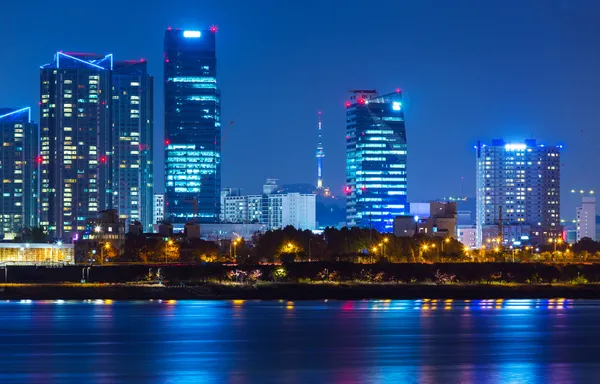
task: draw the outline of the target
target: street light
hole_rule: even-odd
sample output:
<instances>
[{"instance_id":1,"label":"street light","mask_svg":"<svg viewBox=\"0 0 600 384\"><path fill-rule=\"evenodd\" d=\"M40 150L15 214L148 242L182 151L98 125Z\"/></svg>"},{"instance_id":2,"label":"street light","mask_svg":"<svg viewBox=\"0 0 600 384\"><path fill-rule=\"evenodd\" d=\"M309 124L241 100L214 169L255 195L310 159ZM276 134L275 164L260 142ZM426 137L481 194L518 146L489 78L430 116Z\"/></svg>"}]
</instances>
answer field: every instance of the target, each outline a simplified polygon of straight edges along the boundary
<instances>
[{"instance_id":1,"label":"street light","mask_svg":"<svg viewBox=\"0 0 600 384\"><path fill-rule=\"evenodd\" d=\"M109 250L111 246L109 242L106 242L102 248L101 246L101 264L103 264L104 260L104 249L105 247L108 251Z\"/></svg>"},{"instance_id":2,"label":"street light","mask_svg":"<svg viewBox=\"0 0 600 384\"><path fill-rule=\"evenodd\" d=\"M169 246L173 244L173 240L172 239L168 239L170 240L167 240L167 244L165 252L165 263L168 263L168 256Z\"/></svg>"}]
</instances>

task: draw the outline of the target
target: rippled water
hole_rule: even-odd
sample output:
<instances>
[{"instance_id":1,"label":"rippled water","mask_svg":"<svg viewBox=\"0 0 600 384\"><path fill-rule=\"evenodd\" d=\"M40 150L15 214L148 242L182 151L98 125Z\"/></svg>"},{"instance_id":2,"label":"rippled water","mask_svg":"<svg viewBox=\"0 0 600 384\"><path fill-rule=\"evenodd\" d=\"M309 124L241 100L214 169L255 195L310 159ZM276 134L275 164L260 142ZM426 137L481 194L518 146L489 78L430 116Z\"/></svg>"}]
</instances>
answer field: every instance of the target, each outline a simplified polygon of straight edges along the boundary
<instances>
[{"instance_id":1,"label":"rippled water","mask_svg":"<svg viewBox=\"0 0 600 384\"><path fill-rule=\"evenodd\" d=\"M600 301L543 300L435 301L313 301L309 302L219 301L150 301L128 302L96 301L82 302L42 301L0 302L0 383L391 383L497 383L598 382L600 377Z\"/></svg>"}]
</instances>

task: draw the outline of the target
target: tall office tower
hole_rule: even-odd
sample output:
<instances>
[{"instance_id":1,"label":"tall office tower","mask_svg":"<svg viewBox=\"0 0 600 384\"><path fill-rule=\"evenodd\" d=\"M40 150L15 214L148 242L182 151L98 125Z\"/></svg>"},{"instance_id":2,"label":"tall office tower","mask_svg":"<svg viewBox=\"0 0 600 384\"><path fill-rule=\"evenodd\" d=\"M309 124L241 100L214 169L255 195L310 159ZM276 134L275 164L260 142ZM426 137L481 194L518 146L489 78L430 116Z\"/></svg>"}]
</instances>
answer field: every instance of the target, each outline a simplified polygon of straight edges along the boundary
<instances>
[{"instance_id":1,"label":"tall office tower","mask_svg":"<svg viewBox=\"0 0 600 384\"><path fill-rule=\"evenodd\" d=\"M321 112L318 112L318 139L316 155L317 161L317 189L322 191L323 187L322 165L323 157L325 156L324 151L322 140L322 123Z\"/></svg>"},{"instance_id":2,"label":"tall office tower","mask_svg":"<svg viewBox=\"0 0 600 384\"><path fill-rule=\"evenodd\" d=\"M523 143L508 143L502 140L493 140L491 146L479 143L476 147L476 168L477 172L476 185L476 205L477 247L485 245L489 242L500 241L505 245L519 245L520 243L541 244L553 241L562 236L562 228L560 224L560 150L563 146L548 146L537 144L535 140L527 140Z\"/></svg>"},{"instance_id":3,"label":"tall office tower","mask_svg":"<svg viewBox=\"0 0 600 384\"><path fill-rule=\"evenodd\" d=\"M582 199L582 205L576 209L577 230L576 235L577 235L576 240L578 241L586 237L596 241L596 198L592 196L584 196Z\"/></svg>"},{"instance_id":4,"label":"tall office tower","mask_svg":"<svg viewBox=\"0 0 600 384\"><path fill-rule=\"evenodd\" d=\"M49 231L51 237L69 242L77 239L77 231L85 231L86 219L111 206L112 197L111 174L111 72L113 61L112 55L102 56L91 54L69 53L57 52L52 62L41 67L40 74L41 98L40 102L41 172L41 226Z\"/></svg>"},{"instance_id":5,"label":"tall office tower","mask_svg":"<svg viewBox=\"0 0 600 384\"><path fill-rule=\"evenodd\" d=\"M215 28L209 30L195 31L176 29L168 29L165 34L164 49L165 117L165 218L177 227L189 221L208 222L218 222L220 210L221 170L221 146L220 93L217 87L216 73Z\"/></svg>"},{"instance_id":6,"label":"tall office tower","mask_svg":"<svg viewBox=\"0 0 600 384\"><path fill-rule=\"evenodd\" d=\"M375 229L381 232L393 232L394 217L408 214L407 193L407 143L401 93L399 89L392 93L380 95L374 90L355 90L346 105L347 112L346 125L346 182L345 191L347 198L347 225L351 227L355 226Z\"/></svg>"},{"instance_id":7,"label":"tall office tower","mask_svg":"<svg viewBox=\"0 0 600 384\"><path fill-rule=\"evenodd\" d=\"M120 218L125 220L127 227L131 221L140 221L145 232L152 232L153 219L153 77L147 74L147 63L144 59L134 61L115 61L112 76L112 156L110 156L113 172L113 208L117 209Z\"/></svg>"},{"instance_id":8,"label":"tall office tower","mask_svg":"<svg viewBox=\"0 0 600 384\"><path fill-rule=\"evenodd\" d=\"M2 183L0 198L0 239L13 237L17 232L25 227L31 228L39 225L38 201L39 197L39 163L41 159L39 155L39 139L38 126L30 119L31 109L27 108L18 109L0 108L0 154L0 179Z\"/></svg>"}]
</instances>

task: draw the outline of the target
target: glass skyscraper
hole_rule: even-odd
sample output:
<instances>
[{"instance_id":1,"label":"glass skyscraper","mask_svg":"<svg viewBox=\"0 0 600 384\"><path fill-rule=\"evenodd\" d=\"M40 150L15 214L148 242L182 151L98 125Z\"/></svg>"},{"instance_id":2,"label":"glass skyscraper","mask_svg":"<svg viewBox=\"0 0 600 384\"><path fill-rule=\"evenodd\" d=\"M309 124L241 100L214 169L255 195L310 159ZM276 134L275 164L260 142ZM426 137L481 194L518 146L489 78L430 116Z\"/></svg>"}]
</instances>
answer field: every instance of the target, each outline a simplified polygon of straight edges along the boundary
<instances>
[{"instance_id":1,"label":"glass skyscraper","mask_svg":"<svg viewBox=\"0 0 600 384\"><path fill-rule=\"evenodd\" d=\"M195 31L176 29L168 29L165 34L164 49L165 123L165 220L175 224L182 224L189 221L208 222L218 222L220 209L221 159L220 93L217 86L216 73L215 28L208 30Z\"/></svg>"},{"instance_id":2,"label":"glass skyscraper","mask_svg":"<svg viewBox=\"0 0 600 384\"><path fill-rule=\"evenodd\" d=\"M31 109L29 107L20 109L0 108L0 154L0 181L2 186L0 193L0 239L12 236L25 227L31 228L39 225L38 203L39 195L39 163L41 159L39 155L39 140L38 125L30 120Z\"/></svg>"},{"instance_id":3,"label":"glass skyscraper","mask_svg":"<svg viewBox=\"0 0 600 384\"><path fill-rule=\"evenodd\" d=\"M69 53L57 52L52 63L41 66L40 75L41 97L40 104L41 214L40 225L49 232L50 236L68 242L75 240L86 228L86 219L96 217L99 211L111 208L118 208L121 219L141 221L145 225L144 229L149 230L152 213L152 78L146 74L146 63L142 61L114 62L112 54L106 56L86 53Z\"/></svg>"},{"instance_id":4,"label":"glass skyscraper","mask_svg":"<svg viewBox=\"0 0 600 384\"><path fill-rule=\"evenodd\" d=\"M145 232L152 232L153 214L153 77L147 74L147 62L143 60L115 61L112 76L112 123L114 136L112 141L113 197L113 208L117 209L120 218L126 220L127 229L130 221L140 221Z\"/></svg>"},{"instance_id":5,"label":"glass skyscraper","mask_svg":"<svg viewBox=\"0 0 600 384\"><path fill-rule=\"evenodd\" d=\"M407 199L407 145L405 125L402 104L402 96L400 90L380 96L375 90L355 90L346 105L347 114L346 123L346 182L345 191L347 198L347 225L351 227L355 226L375 229L381 232L393 232L394 217L408 214L409 210Z\"/></svg>"}]
</instances>

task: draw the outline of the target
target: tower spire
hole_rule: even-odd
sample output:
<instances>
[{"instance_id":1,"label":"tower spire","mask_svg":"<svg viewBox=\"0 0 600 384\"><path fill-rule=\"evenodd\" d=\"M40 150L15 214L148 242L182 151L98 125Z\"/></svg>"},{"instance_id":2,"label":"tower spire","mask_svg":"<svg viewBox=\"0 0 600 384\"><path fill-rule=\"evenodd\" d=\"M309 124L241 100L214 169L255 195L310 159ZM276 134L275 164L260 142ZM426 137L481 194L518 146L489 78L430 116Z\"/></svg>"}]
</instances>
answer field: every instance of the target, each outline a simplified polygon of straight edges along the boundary
<instances>
[{"instance_id":1,"label":"tower spire","mask_svg":"<svg viewBox=\"0 0 600 384\"><path fill-rule=\"evenodd\" d=\"M323 150L322 135L322 114L319 110L318 115L318 139L316 155L317 161L317 189L322 191L323 187L322 166L322 160L325 155Z\"/></svg>"}]
</instances>

